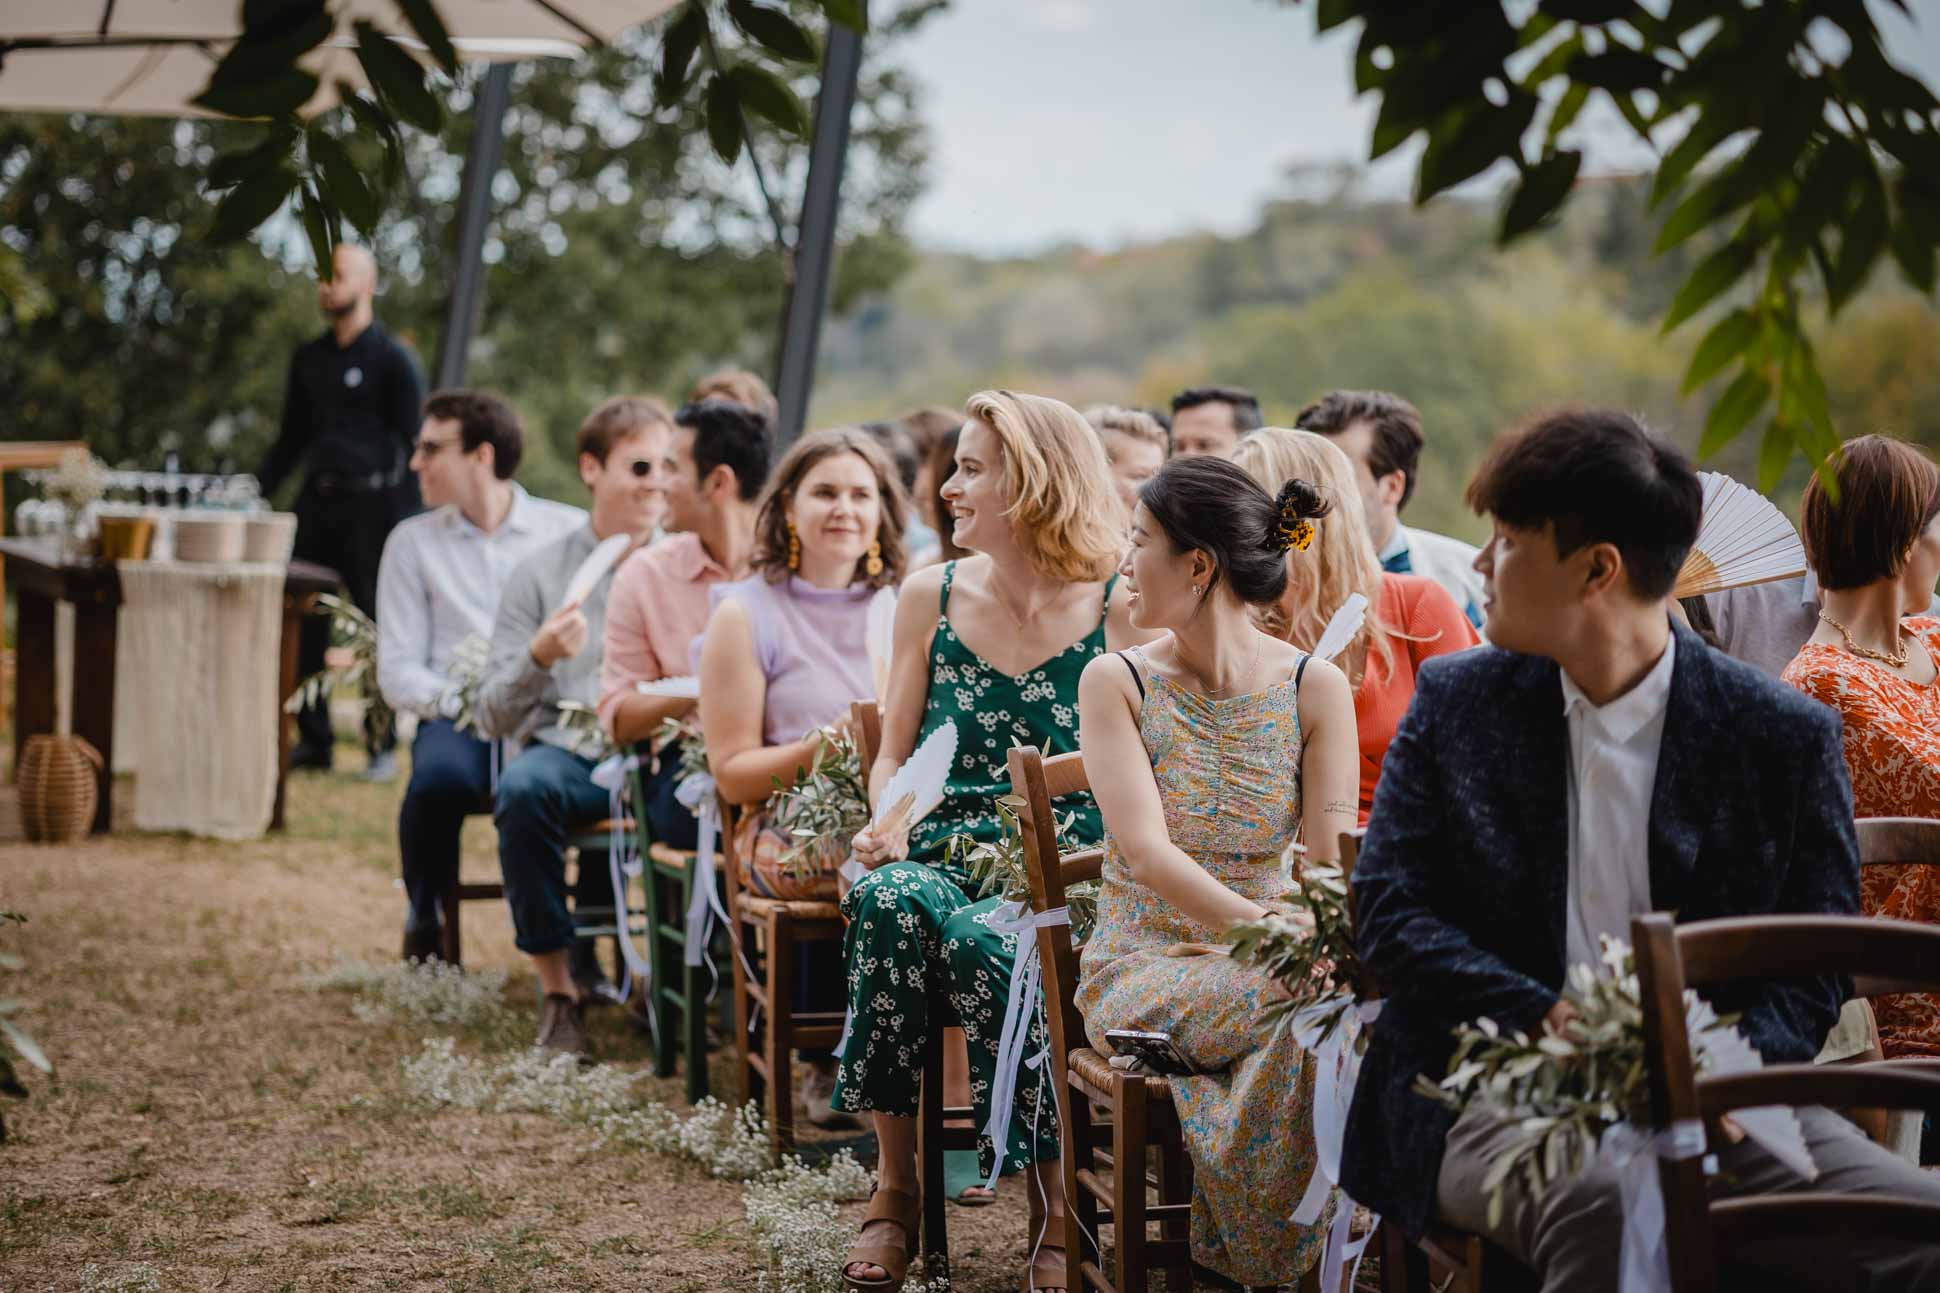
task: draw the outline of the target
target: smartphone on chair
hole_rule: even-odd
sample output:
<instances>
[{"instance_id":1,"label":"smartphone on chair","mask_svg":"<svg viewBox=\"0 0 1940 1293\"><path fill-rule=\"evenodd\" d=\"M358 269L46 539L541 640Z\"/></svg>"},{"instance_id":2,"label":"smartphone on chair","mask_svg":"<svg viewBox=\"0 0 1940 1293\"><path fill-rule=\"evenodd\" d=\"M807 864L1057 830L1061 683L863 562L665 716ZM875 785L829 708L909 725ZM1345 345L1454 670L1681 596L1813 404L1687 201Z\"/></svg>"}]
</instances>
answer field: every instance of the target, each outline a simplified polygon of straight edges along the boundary
<instances>
[{"instance_id":1,"label":"smartphone on chair","mask_svg":"<svg viewBox=\"0 0 1940 1293\"><path fill-rule=\"evenodd\" d=\"M1107 1030L1104 1037L1115 1054L1133 1056L1156 1074L1181 1076L1192 1074L1196 1070L1169 1033L1131 1030Z\"/></svg>"}]
</instances>

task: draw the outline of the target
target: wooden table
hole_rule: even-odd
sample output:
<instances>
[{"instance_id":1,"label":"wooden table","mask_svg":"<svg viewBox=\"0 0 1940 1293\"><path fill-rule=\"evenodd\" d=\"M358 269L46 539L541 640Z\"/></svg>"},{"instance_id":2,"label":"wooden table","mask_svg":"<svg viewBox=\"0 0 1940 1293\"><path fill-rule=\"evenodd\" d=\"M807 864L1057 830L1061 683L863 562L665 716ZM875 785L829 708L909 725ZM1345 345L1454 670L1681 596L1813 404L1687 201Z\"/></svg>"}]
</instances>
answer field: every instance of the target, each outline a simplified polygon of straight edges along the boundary
<instances>
[{"instance_id":1,"label":"wooden table","mask_svg":"<svg viewBox=\"0 0 1940 1293\"><path fill-rule=\"evenodd\" d=\"M17 604L14 766L17 771L27 737L53 730L55 703L55 603L64 599L75 606L73 731L100 752L103 763L94 832L107 832L111 824L116 633L121 591L116 565L93 558L62 563L57 538L0 538L0 555L9 570L8 588ZM320 593L336 591L342 582L336 570L306 562L292 561L285 576L280 644L279 699L296 690L300 625ZM279 770L271 830L282 830L292 716L282 714L277 725Z\"/></svg>"}]
</instances>

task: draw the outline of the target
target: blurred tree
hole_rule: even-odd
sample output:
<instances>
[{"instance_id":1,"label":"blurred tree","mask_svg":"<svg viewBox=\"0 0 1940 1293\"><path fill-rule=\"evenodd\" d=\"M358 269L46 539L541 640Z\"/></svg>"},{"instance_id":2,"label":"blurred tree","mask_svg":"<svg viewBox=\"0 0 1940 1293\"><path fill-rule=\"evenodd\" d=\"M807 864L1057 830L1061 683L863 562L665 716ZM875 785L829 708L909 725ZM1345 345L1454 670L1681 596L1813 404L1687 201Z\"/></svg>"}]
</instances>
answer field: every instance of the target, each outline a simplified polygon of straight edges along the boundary
<instances>
[{"instance_id":1,"label":"blurred tree","mask_svg":"<svg viewBox=\"0 0 1940 1293\"><path fill-rule=\"evenodd\" d=\"M43 282L51 307L32 319L0 302L0 388L10 392L6 435L23 438L85 437L111 462L157 467L164 448L178 449L186 469L253 468L274 432L290 349L319 330L305 237L287 212L251 241L225 243L210 236L218 213L202 187L213 163L253 129L227 122L0 115L0 240ZM503 390L527 416L530 484L547 493L579 496L569 447L579 420L597 399L620 390L656 390L676 401L702 367L734 360L765 370L780 311L784 268L766 207L746 176L712 155L698 102L659 108L652 89L664 34L648 30L580 61L522 67L508 118L506 159L495 181L487 303L472 355L471 380ZM881 21L866 51L845 200L835 302L844 307L891 282L909 264L901 222L920 185L927 152L913 87L894 61L896 40L937 8L925 2L906 5ZM409 178L384 199L374 244L385 281L378 314L428 358L441 322L468 115L449 137L409 133L399 162ZM807 160L805 143L757 136L788 238ZM463 115L474 83L469 72L450 90L449 108ZM377 153L372 141L352 139L351 149Z\"/></svg>"}]
</instances>

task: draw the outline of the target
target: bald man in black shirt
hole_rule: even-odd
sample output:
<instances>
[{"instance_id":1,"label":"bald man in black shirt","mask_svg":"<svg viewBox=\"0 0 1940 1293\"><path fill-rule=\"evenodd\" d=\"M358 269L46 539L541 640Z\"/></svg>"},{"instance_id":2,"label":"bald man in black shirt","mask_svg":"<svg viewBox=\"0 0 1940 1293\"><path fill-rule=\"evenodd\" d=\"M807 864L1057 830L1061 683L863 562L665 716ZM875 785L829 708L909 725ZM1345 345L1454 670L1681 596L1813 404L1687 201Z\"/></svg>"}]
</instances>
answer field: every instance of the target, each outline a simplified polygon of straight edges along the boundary
<instances>
[{"instance_id":1,"label":"bald man in black shirt","mask_svg":"<svg viewBox=\"0 0 1940 1293\"><path fill-rule=\"evenodd\" d=\"M416 482L407 465L421 418L424 383L411 354L373 318L376 264L366 249L342 243L334 250L332 278L319 284L319 302L330 326L323 334L299 347L292 359L280 434L257 475L267 496L307 459L307 473L296 506L298 522L294 556L337 569L354 604L374 616L377 570L386 537L396 522L420 509ZM290 756L292 767L330 768L333 745L327 708L318 704L298 714L300 741ZM329 625L319 616L304 625L299 670L306 677L322 667ZM387 731L371 744L368 778L387 781L396 775L395 734Z\"/></svg>"}]
</instances>

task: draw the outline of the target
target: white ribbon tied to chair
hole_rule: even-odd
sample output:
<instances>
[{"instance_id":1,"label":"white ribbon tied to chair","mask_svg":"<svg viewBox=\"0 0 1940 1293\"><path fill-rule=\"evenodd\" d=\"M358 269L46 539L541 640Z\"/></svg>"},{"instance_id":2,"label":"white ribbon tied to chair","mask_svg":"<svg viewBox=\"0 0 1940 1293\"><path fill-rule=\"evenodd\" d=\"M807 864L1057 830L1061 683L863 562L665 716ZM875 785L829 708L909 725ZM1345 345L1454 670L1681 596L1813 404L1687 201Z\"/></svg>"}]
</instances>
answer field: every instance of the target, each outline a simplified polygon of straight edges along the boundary
<instances>
[{"instance_id":1,"label":"white ribbon tied to chair","mask_svg":"<svg viewBox=\"0 0 1940 1293\"><path fill-rule=\"evenodd\" d=\"M1305 1228L1318 1224L1330 1196L1336 1200L1336 1212L1326 1238L1321 1261L1323 1288L1351 1287L1353 1275L1345 1270L1351 1260L1355 1273L1379 1223L1379 1216L1359 1240L1349 1240L1356 1204L1340 1185L1340 1165L1347 1121L1361 1065L1360 1036L1381 1012L1381 1001L1343 1005L1338 999L1309 1005L1296 1012L1288 1025L1315 1069L1313 1109L1317 1166L1290 1220ZM1328 1021L1338 1015L1338 1021L1328 1030Z\"/></svg>"},{"instance_id":2,"label":"white ribbon tied to chair","mask_svg":"<svg viewBox=\"0 0 1940 1293\"><path fill-rule=\"evenodd\" d=\"M1671 1286L1659 1163L1697 1157L1706 1151L1706 1132L1700 1120L1680 1120L1659 1131L1644 1130L1625 1120L1605 1129L1598 1151L1609 1159L1618 1176L1624 1214L1619 1293L1665 1293ZM1736 1028L1718 1028L1714 1009L1694 993L1686 993L1686 1019L1697 1069L1708 1076L1752 1071L1763 1067L1763 1059ZM1816 1179L1817 1173L1794 1110L1784 1105L1733 1110L1730 1116L1749 1138L1807 1181Z\"/></svg>"},{"instance_id":3,"label":"white ribbon tied to chair","mask_svg":"<svg viewBox=\"0 0 1940 1293\"><path fill-rule=\"evenodd\" d=\"M675 799L696 815L698 828L693 885L685 921L684 964L693 967L704 963L712 918L718 916L724 925L729 921L716 892L717 856L721 838L721 821L714 777L705 773L697 773L681 781L675 789Z\"/></svg>"},{"instance_id":4,"label":"white ribbon tied to chair","mask_svg":"<svg viewBox=\"0 0 1940 1293\"><path fill-rule=\"evenodd\" d=\"M592 782L609 793L609 835L608 864L614 898L618 945L621 955L622 980L618 988L618 1000L627 1001L635 977L641 982L648 1005L647 1013L650 1029L655 1029L650 961L633 943L630 932L626 897L628 880L643 874L643 861L633 849L633 838L625 823L630 795L630 774L641 765L637 754L615 754L599 762L590 774Z\"/></svg>"},{"instance_id":5,"label":"white ribbon tied to chair","mask_svg":"<svg viewBox=\"0 0 1940 1293\"><path fill-rule=\"evenodd\" d=\"M995 1148L994 1164L985 1185L994 1190L1002 1171L1020 1064L1036 1071L1048 1057L1048 1045L1027 1059L1022 1054L1038 999L1041 968L1036 929L1070 924L1069 909L1065 906L1034 913L1026 902L1012 901L1000 904L989 916L988 926L993 932L1018 936L996 1065L989 1118L985 1130Z\"/></svg>"}]
</instances>

